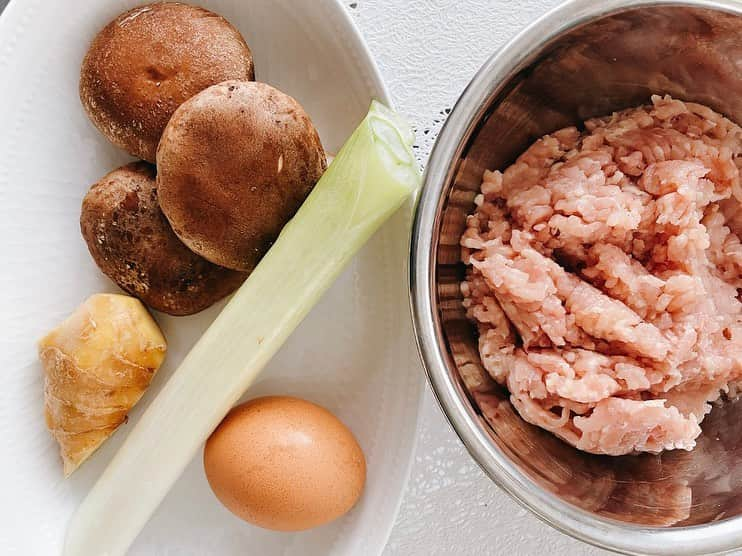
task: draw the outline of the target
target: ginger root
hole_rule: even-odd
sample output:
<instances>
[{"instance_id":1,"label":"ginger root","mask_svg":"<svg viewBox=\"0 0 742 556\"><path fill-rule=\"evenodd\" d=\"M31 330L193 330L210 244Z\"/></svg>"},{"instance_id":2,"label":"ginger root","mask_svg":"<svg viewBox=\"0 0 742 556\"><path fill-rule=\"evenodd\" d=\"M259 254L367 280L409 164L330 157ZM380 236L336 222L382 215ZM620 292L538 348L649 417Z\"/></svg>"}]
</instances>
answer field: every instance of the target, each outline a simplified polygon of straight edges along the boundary
<instances>
[{"instance_id":1,"label":"ginger root","mask_svg":"<svg viewBox=\"0 0 742 556\"><path fill-rule=\"evenodd\" d=\"M156 323L138 299L124 295L98 294L90 297L69 317L39 342L39 355L45 371L45 413L47 426L59 444L66 478L76 470L126 419L128 411L142 396L165 357L166 341Z\"/></svg>"}]
</instances>

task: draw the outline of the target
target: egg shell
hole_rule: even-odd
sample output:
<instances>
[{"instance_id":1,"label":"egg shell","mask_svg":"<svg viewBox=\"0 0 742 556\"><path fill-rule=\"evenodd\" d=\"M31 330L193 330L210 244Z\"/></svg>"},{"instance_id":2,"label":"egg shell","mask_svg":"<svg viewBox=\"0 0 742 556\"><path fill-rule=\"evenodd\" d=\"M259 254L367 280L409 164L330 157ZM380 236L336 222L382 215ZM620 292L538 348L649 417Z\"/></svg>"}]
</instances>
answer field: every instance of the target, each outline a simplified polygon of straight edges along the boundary
<instances>
[{"instance_id":1,"label":"egg shell","mask_svg":"<svg viewBox=\"0 0 742 556\"><path fill-rule=\"evenodd\" d=\"M298 531L325 524L347 513L360 497L365 483L366 465L363 453L356 439L348 428L329 411L313 403L293 397L274 396L255 399L236 407L229 413L207 441L204 453L204 465L208 481L217 498L233 513L244 520L264 528L282 531Z\"/></svg>"}]
</instances>

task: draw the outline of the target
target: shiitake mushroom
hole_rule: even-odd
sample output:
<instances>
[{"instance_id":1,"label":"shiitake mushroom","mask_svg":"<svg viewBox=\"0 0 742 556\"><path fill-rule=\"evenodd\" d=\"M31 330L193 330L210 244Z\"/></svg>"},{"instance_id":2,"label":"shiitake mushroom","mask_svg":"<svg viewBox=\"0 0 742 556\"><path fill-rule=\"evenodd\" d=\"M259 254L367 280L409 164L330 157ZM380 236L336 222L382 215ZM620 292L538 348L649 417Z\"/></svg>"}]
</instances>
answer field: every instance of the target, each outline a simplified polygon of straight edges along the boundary
<instances>
[{"instance_id":1,"label":"shiitake mushroom","mask_svg":"<svg viewBox=\"0 0 742 556\"><path fill-rule=\"evenodd\" d=\"M122 14L108 24L93 40L81 66L79 93L82 104L94 125L113 143L136 157L154 162L157 146L164 128L177 107L192 96L211 85L230 79L252 80L254 76L253 56L241 34L226 19L205 9L176 2L164 2L137 7Z\"/></svg>"},{"instance_id":2,"label":"shiitake mushroom","mask_svg":"<svg viewBox=\"0 0 742 556\"><path fill-rule=\"evenodd\" d=\"M137 297L154 309L174 315L187 315L201 311L232 292L245 280L247 273L227 269L213 264L188 249L173 232L158 203L155 174L155 167L145 162L134 162L112 171L92 186L83 200L80 222L83 237L94 260L102 272L124 290Z\"/></svg>"},{"instance_id":3,"label":"shiitake mushroom","mask_svg":"<svg viewBox=\"0 0 742 556\"><path fill-rule=\"evenodd\" d=\"M308 195L326 168L326 157L317 132L301 105L291 97L266 84L246 81L228 81L207 88L184 103L175 111L162 136L157 153L159 204L178 237L191 249L213 263L236 270L251 271L268 249Z\"/></svg>"}]
</instances>

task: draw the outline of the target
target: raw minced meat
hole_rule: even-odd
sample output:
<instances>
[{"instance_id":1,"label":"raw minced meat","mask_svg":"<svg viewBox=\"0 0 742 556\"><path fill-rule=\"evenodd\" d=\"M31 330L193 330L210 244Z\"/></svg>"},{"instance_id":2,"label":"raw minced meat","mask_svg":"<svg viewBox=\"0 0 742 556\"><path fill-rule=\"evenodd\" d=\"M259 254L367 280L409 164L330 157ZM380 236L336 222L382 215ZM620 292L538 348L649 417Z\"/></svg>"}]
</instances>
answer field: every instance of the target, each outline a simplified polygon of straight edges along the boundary
<instances>
[{"instance_id":1,"label":"raw minced meat","mask_svg":"<svg viewBox=\"0 0 742 556\"><path fill-rule=\"evenodd\" d=\"M468 317L478 326L480 359L493 380L508 388L512 404L526 421L546 429L583 451L611 455L693 448L703 418L724 392L738 391L742 375L742 215L741 206L742 128L705 106L654 96L651 104L586 121L583 132L570 126L539 139L504 171L485 171L475 212L469 216L461 243L468 276L461 286Z\"/></svg>"}]
</instances>

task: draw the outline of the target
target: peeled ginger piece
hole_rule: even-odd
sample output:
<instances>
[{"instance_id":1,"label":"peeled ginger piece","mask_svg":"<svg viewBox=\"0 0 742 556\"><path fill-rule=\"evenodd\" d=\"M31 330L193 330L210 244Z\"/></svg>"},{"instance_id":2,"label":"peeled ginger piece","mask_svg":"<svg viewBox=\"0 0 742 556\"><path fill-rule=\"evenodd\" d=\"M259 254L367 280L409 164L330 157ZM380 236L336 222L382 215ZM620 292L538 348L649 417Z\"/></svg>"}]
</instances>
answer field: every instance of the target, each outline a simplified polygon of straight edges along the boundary
<instances>
[{"instance_id":1,"label":"peeled ginger piece","mask_svg":"<svg viewBox=\"0 0 742 556\"><path fill-rule=\"evenodd\" d=\"M90 297L69 317L39 342L39 355L45 372L45 414L47 426L59 444L65 478L75 471L126 419L128 412L142 396L165 357L166 341L157 324L138 299L124 295L108 294L97 294Z\"/></svg>"}]
</instances>

